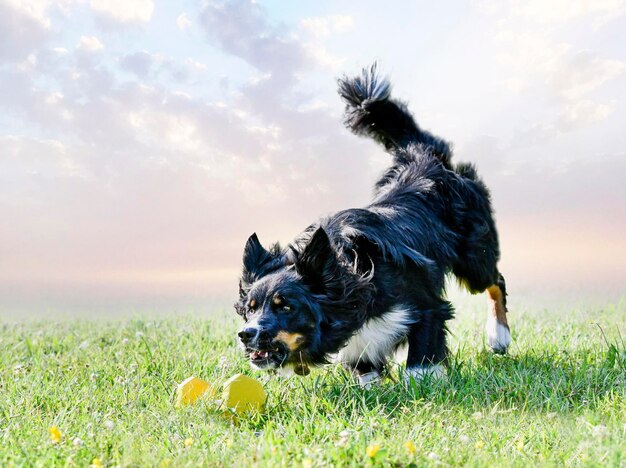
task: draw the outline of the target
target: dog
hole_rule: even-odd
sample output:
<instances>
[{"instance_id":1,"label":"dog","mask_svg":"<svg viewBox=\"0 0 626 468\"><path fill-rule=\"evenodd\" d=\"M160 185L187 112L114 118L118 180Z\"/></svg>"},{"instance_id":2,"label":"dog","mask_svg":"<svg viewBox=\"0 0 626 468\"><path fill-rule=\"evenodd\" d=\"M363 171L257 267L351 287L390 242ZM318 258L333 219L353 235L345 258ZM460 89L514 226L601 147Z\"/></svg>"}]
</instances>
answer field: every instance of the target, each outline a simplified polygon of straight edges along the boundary
<instances>
[{"instance_id":1,"label":"dog","mask_svg":"<svg viewBox=\"0 0 626 468\"><path fill-rule=\"evenodd\" d=\"M448 352L446 322L453 317L453 307L445 298L445 276L451 272L471 293L487 292L489 303L487 337L490 348L497 353L505 353L511 341L507 317L505 280L498 270L499 244L488 191L471 163L453 164L450 144L420 128L404 103L392 98L390 81L380 77L375 64L356 77L339 79L339 94L345 102L345 124L355 134L368 136L380 143L391 156L393 162L376 183L374 199L369 206L341 211L313 223L284 249L277 243L267 249L262 246L256 234L252 234L245 245L236 311L246 322L237 336L253 368L286 370L301 375L307 375L310 368L338 360L366 387L383 377L389 357L400 347L409 346L404 374L406 379L444 376Z\"/></svg>"}]
</instances>

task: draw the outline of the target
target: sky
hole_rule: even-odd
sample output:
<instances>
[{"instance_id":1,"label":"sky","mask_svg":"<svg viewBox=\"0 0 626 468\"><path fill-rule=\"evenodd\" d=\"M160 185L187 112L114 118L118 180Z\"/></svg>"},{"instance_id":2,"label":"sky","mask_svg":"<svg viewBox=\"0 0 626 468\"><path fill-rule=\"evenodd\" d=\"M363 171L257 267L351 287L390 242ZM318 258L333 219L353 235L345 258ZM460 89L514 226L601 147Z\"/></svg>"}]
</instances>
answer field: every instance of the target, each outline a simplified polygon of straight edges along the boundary
<instances>
[{"instance_id":1,"label":"sky","mask_svg":"<svg viewBox=\"0 0 626 468\"><path fill-rule=\"evenodd\" d=\"M150 0L0 0L0 313L27 311L37 314L74 309L102 315L111 311L202 308L217 301L235 301L243 244L254 231L263 243L288 242L315 219L342 209L368 205L375 180L389 162L389 156L373 142L353 136L342 125L343 105L336 94L336 79L375 62L392 81L394 95L406 101L421 126L453 143L456 161L473 161L491 190L501 240L501 267L513 296L557 290L563 294L623 295L626 275L626 1L616 0L388 1L385 5L369 0L294 2L259 0L154 2Z\"/></svg>"}]
</instances>

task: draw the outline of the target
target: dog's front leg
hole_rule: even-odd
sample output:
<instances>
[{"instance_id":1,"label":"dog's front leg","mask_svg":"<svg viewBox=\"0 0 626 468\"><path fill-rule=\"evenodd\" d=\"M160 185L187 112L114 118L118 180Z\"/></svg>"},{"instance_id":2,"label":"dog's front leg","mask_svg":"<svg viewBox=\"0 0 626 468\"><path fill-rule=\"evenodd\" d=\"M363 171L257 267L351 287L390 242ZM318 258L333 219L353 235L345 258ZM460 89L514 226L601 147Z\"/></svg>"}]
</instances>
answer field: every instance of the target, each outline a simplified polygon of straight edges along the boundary
<instances>
[{"instance_id":1,"label":"dog's front leg","mask_svg":"<svg viewBox=\"0 0 626 468\"><path fill-rule=\"evenodd\" d=\"M443 302L440 306L434 309L420 310L418 314L419 320L411 326L408 336L408 352L405 376L405 382L409 384L411 379L418 381L427 376L434 378L440 378L445 376L444 364L448 353L445 322L452 317L452 306L447 302Z\"/></svg>"},{"instance_id":2,"label":"dog's front leg","mask_svg":"<svg viewBox=\"0 0 626 468\"><path fill-rule=\"evenodd\" d=\"M373 364L373 363L366 361L360 360L355 363L344 363L344 368L348 371L352 373L361 387L368 389L375 385L379 384L381 380L384 367L384 363Z\"/></svg>"}]
</instances>

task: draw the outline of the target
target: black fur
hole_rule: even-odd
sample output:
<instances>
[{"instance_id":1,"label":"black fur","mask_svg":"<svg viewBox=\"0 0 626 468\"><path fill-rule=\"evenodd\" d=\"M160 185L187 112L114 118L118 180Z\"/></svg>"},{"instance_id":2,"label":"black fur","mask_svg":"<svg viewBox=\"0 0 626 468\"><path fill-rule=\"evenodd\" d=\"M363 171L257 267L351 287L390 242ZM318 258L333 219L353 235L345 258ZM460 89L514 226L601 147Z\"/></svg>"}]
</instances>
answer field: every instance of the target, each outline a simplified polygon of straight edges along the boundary
<instances>
[{"instance_id":1,"label":"black fur","mask_svg":"<svg viewBox=\"0 0 626 468\"><path fill-rule=\"evenodd\" d=\"M388 351L405 342L409 347L407 368L445 362L447 351L445 322L453 316L452 306L444 297L444 277L451 272L474 293L498 283L504 292L504 279L498 272L499 246L487 189L470 164L452 165L450 147L446 142L419 128L406 106L390 97L390 82L378 78L374 65L355 78L344 78L339 81L339 93L346 103L346 125L356 134L370 136L383 145L393 158L392 164L377 183L373 202L365 208L344 210L312 224L285 249L275 246L268 251L263 248L254 233L249 239L244 252L244 268L240 284L240 299L235 308L246 320L242 341L255 366L260 368L292 366L296 369L326 363L330 355L341 351L351 338L365 327L375 323L392 328L396 325L383 321L392 310L401 310L406 323L398 324L399 333L390 349L381 349L380 356L361 356L343 363L360 374L382 371ZM281 331L297 338L297 347L276 338Z\"/></svg>"}]
</instances>

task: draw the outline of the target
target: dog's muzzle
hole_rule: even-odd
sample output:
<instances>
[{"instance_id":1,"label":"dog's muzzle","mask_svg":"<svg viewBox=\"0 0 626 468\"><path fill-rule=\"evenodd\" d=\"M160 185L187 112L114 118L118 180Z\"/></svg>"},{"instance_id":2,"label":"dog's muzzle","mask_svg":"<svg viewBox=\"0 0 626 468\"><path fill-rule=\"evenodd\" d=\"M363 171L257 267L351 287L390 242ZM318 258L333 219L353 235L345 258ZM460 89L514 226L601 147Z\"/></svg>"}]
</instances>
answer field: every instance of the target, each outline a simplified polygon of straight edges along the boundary
<instances>
[{"instance_id":1,"label":"dog's muzzle","mask_svg":"<svg viewBox=\"0 0 626 468\"><path fill-rule=\"evenodd\" d=\"M269 332L264 328L247 327L240 331L238 335L243 345L252 366L260 369L280 367L286 361L288 353L284 346L279 342L275 341Z\"/></svg>"}]
</instances>

